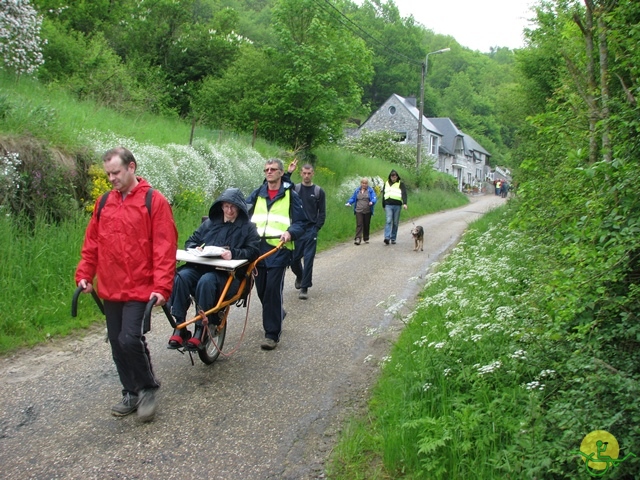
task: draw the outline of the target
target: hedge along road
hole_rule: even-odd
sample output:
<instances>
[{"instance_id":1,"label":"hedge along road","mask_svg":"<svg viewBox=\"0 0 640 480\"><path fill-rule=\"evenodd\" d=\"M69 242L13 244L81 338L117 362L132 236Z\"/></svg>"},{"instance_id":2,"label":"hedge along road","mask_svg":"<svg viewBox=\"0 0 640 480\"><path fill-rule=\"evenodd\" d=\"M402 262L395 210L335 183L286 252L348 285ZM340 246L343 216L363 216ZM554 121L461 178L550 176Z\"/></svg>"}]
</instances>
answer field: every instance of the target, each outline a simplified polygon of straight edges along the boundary
<instances>
[{"instance_id":1,"label":"hedge along road","mask_svg":"<svg viewBox=\"0 0 640 480\"><path fill-rule=\"evenodd\" d=\"M470 222L505 201L494 195L472 197L469 205L413 220L425 229L425 252L414 252L410 231L413 221L401 222L396 245L384 246L382 232L372 236L370 244L345 243L316 256L314 282L307 300L299 300L289 271L285 283L285 307L287 314L280 343L274 351L262 351L261 305L254 291L246 330L238 351L209 366L165 347L172 330L162 313L154 313L153 328L148 337L155 372L162 381L155 421L142 425L134 414L120 419L110 415L110 406L120 400L120 385L101 326L80 338L60 340L0 359L0 385L2 400L0 423L0 459L4 478L169 479L194 476L212 479L323 479L324 466L344 420L364 406L379 369L379 362L388 352L402 325L390 306L405 298L410 306L431 264L453 246ZM225 347L230 351L240 340L246 309L233 307ZM81 296L80 303L92 303L91 296ZM382 207L375 214L384 215Z\"/></svg>"}]
</instances>

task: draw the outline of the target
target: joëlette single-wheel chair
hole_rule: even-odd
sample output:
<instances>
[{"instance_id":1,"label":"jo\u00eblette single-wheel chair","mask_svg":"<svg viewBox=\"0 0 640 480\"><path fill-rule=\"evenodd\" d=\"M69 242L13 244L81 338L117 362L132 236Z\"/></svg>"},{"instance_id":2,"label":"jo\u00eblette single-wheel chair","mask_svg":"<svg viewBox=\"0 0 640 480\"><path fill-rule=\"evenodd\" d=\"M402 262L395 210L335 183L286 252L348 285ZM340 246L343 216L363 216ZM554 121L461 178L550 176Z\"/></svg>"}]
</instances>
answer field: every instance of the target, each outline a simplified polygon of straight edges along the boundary
<instances>
[{"instance_id":1,"label":"jo\u00eblette single-wheel chair","mask_svg":"<svg viewBox=\"0 0 640 480\"><path fill-rule=\"evenodd\" d=\"M265 253L252 262L243 259L233 260L225 260L213 257L195 256L183 250L177 250L176 260L180 262L198 263L211 266L219 270L228 272L227 282L214 307L206 311L197 311L197 315L181 324L176 324L167 304L162 306L163 311L169 322L174 329L181 329L201 320L203 326L202 345L196 350L201 361L208 365L214 363L221 353L226 335L227 321L230 307L234 305L247 307L244 330L247 322L249 301L254 281L257 264L277 251L285 245L281 242L271 250ZM227 294L236 275L236 271L249 264L241 278L239 286L235 294L227 298ZM150 331L151 312L156 302L155 297L147 303L144 315L145 333ZM73 294L71 313L72 317L77 316L77 300L82 291L82 287L78 287ZM222 312L219 325L209 325L207 316L218 312ZM94 290L92 296L100 310L104 315L104 307L101 300ZM184 348L177 348L182 353L186 352ZM191 356L191 351L187 350Z\"/></svg>"}]
</instances>

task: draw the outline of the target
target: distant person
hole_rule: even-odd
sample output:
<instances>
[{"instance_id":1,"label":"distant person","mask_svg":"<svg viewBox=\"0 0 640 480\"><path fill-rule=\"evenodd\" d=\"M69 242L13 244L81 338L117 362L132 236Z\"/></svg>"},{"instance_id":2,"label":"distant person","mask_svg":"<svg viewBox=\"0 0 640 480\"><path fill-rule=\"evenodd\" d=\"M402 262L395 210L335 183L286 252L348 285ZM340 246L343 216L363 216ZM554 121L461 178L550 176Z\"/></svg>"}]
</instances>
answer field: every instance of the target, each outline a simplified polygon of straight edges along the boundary
<instances>
[{"instance_id":1,"label":"distant person","mask_svg":"<svg viewBox=\"0 0 640 480\"><path fill-rule=\"evenodd\" d=\"M381 193L383 201L383 207L385 210L386 220L384 232L384 245L396 244L397 233L401 209L407 209L407 195L405 186L396 170L391 170L387 180L384 185Z\"/></svg>"},{"instance_id":2,"label":"distant person","mask_svg":"<svg viewBox=\"0 0 640 480\"><path fill-rule=\"evenodd\" d=\"M114 189L106 194L105 202L96 201L94 211L87 228L79 262L75 275L76 284L86 293L92 292L94 277L98 280L98 294L104 301L108 337L113 357L123 389L121 402L110 408L113 415L124 416L137 411L140 420L152 421L156 410L155 394L160 384L153 371L149 352L144 335L148 330L142 322L146 305L154 297L158 306L164 305L171 294L176 263L177 231L168 201L143 178L136 176L137 163L132 153L121 146L105 152L102 165Z\"/></svg>"},{"instance_id":3,"label":"distant person","mask_svg":"<svg viewBox=\"0 0 640 480\"><path fill-rule=\"evenodd\" d=\"M366 244L369 244L370 228L370 222L374 211L374 207L377 201L377 197L374 189L369 186L368 178L362 178L360 184L355 190L352 196L345 205L349 206L353 206L356 222L356 227L354 241L354 245L360 245L362 240Z\"/></svg>"},{"instance_id":4,"label":"distant person","mask_svg":"<svg viewBox=\"0 0 640 480\"><path fill-rule=\"evenodd\" d=\"M500 194L501 198L506 198L509 190L509 186L507 182L506 181L502 181L500 189Z\"/></svg>"},{"instance_id":5,"label":"distant person","mask_svg":"<svg viewBox=\"0 0 640 480\"><path fill-rule=\"evenodd\" d=\"M249 219L247 206L241 191L236 188L228 188L214 202L210 208L208 217L186 241L185 248L203 248L207 246L217 246L225 249L221 256L222 260L243 259L253 261L259 256L260 240L256 227ZM178 269L174 282L173 292L170 300L171 312L178 325L186 321L186 314L191 304L191 296L194 296L196 304L201 311L207 311L216 306L228 279L228 273L203 264L188 263ZM190 350L196 350L202 347L202 335L203 329L202 320L195 323L193 335L187 328L175 329L169 340L168 348L184 347ZM228 297L235 295L241 282L235 279L228 292ZM208 316L209 325L219 325L221 320L218 313Z\"/></svg>"},{"instance_id":6,"label":"distant person","mask_svg":"<svg viewBox=\"0 0 640 480\"><path fill-rule=\"evenodd\" d=\"M317 237L326 220L326 202L324 189L313 183L315 172L313 166L309 164L304 164L301 169L302 182L294 185L294 189L300 197L305 212L310 223L307 228L305 234L295 244L294 257L291 267L292 272L296 275L295 288L300 290L299 299L308 299L308 289L312 287L313 266L317 248ZM292 164L294 171L297 163L293 162L288 168L290 174Z\"/></svg>"},{"instance_id":7,"label":"distant person","mask_svg":"<svg viewBox=\"0 0 640 480\"><path fill-rule=\"evenodd\" d=\"M285 242L285 247L258 264L255 286L263 308L262 314L265 337L260 347L264 350L272 350L276 348L280 339L285 312L283 306L283 290L285 273L292 260L293 241L301 238L307 227L307 218L300 199L290 182L283 181L284 169L282 162L274 158L266 161L264 172L266 181L246 199L251 220L256 226L261 239L260 255L270 251L281 242Z\"/></svg>"}]
</instances>

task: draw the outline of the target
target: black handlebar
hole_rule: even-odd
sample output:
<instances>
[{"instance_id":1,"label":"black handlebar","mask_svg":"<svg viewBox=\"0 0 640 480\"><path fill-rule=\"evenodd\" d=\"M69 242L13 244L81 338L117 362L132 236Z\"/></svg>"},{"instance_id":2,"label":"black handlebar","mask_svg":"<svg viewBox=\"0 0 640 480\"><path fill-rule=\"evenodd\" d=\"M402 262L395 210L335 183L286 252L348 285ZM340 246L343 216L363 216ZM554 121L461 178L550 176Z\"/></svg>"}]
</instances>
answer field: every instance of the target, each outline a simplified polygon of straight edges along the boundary
<instances>
[{"instance_id":1,"label":"black handlebar","mask_svg":"<svg viewBox=\"0 0 640 480\"><path fill-rule=\"evenodd\" d=\"M143 318L144 325L144 329L145 333L150 331L151 319L151 312L157 301L157 297L152 297L147 304L145 310ZM170 312L170 310L166 303L162 307L164 312L166 316L173 328L175 328L176 324Z\"/></svg>"},{"instance_id":2,"label":"black handlebar","mask_svg":"<svg viewBox=\"0 0 640 480\"><path fill-rule=\"evenodd\" d=\"M77 316L77 304L79 295L83 292L83 287L78 286L74 292L72 300L71 313L72 318ZM102 302L95 291L96 290L92 290L91 294L95 302L103 315L105 314L104 307Z\"/></svg>"}]
</instances>

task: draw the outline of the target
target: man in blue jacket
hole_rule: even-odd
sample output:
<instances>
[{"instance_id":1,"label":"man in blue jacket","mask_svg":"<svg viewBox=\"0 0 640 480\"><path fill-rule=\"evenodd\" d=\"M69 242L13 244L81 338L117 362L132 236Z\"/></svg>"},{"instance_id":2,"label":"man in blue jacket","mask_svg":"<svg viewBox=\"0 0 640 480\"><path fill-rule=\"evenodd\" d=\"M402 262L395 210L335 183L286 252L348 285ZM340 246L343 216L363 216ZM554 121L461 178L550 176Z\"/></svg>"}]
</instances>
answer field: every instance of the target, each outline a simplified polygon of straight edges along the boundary
<instances>
[{"instance_id":1,"label":"man in blue jacket","mask_svg":"<svg viewBox=\"0 0 640 480\"><path fill-rule=\"evenodd\" d=\"M258 264L255 282L257 292L263 307L263 327L265 331L265 338L261 345L263 350L273 350L279 342L285 313L283 306L283 290L285 273L293 258L293 241L301 238L305 232L308 222L301 200L293 188L293 184L288 181L283 181L284 169L282 161L274 158L266 161L264 172L266 181L246 198L251 219L256 226L261 239L260 246L260 254L266 253L281 242L285 242L284 247Z\"/></svg>"}]
</instances>

